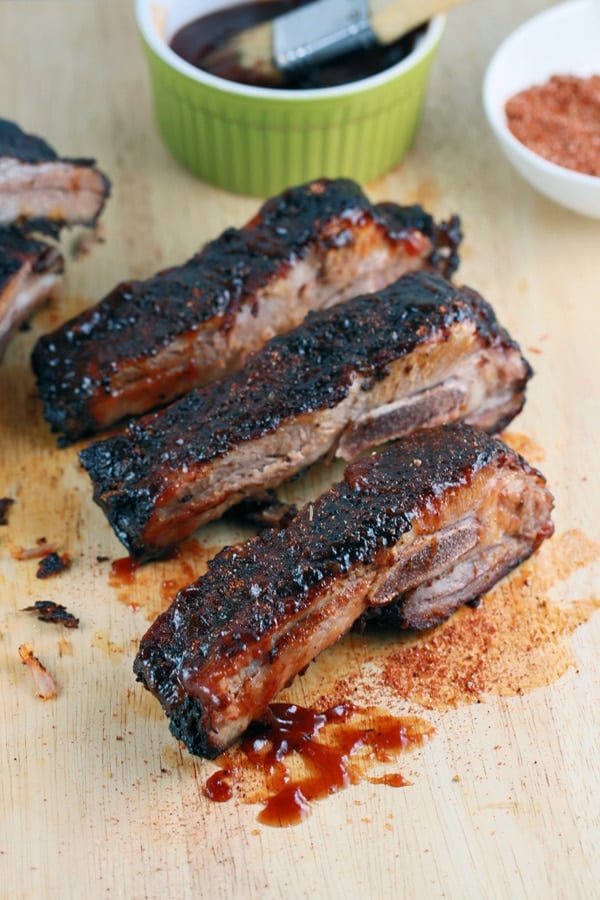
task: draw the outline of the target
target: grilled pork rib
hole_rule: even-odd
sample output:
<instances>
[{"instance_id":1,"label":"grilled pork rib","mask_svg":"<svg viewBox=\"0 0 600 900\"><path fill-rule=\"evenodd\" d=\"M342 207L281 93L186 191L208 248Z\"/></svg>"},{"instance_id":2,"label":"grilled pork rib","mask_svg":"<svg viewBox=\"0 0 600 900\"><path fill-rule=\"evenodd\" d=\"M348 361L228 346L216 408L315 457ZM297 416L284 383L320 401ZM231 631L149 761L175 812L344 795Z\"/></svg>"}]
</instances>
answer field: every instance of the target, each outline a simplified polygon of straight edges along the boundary
<instances>
[{"instance_id":1,"label":"grilled pork rib","mask_svg":"<svg viewBox=\"0 0 600 900\"><path fill-rule=\"evenodd\" d=\"M239 737L251 721L260 717L280 689L369 610L385 609L393 601L397 620L402 626L427 628L451 614L458 606L476 598L529 555L552 533L552 499L542 475L504 444L466 425L456 425L418 432L348 467L344 479L302 510L285 530L265 532L241 545L224 549L210 562L207 573L177 595L169 609L156 620L142 640L133 668L139 680L158 698L170 720L170 729L192 752L212 759Z\"/></svg>"},{"instance_id":2,"label":"grilled pork rib","mask_svg":"<svg viewBox=\"0 0 600 900\"><path fill-rule=\"evenodd\" d=\"M457 218L438 226L419 206L403 207L388 203L373 206L355 183L345 180L321 180L288 190L266 202L255 217L241 230L230 228L183 265L162 271L147 280L120 283L106 298L39 341L31 358L49 424L69 440L99 431L126 416L140 414L165 403L193 388L241 367L247 356L274 335L298 326L309 310L328 306L362 292L379 289L407 271L428 266L449 275L455 270L460 232Z\"/></svg>"},{"instance_id":3,"label":"grilled pork rib","mask_svg":"<svg viewBox=\"0 0 600 900\"><path fill-rule=\"evenodd\" d=\"M59 158L54 150L41 138L24 133L15 123L0 118L0 226L25 223L28 228L56 234L61 226L78 224L95 225L109 194L110 184L106 176L95 167L93 160Z\"/></svg>"},{"instance_id":4,"label":"grilled pork rib","mask_svg":"<svg viewBox=\"0 0 600 900\"><path fill-rule=\"evenodd\" d=\"M330 309L313 313L296 330L275 338L250 358L244 368L218 383L198 388L163 410L132 423L124 433L92 444L79 455L94 484L94 497L129 552L139 558L157 556L253 492L276 486L327 454L349 459L366 449L419 428L462 419L491 432L504 427L521 408L531 370L517 346L497 322L491 307L474 290L457 288L437 274L420 272L406 275L381 292L352 299Z\"/></svg>"},{"instance_id":5,"label":"grilled pork rib","mask_svg":"<svg viewBox=\"0 0 600 900\"><path fill-rule=\"evenodd\" d=\"M18 231L11 229L0 229L0 362L8 343L14 332L50 297L57 291L62 281L63 259L57 249L41 241L25 237Z\"/></svg>"}]
</instances>

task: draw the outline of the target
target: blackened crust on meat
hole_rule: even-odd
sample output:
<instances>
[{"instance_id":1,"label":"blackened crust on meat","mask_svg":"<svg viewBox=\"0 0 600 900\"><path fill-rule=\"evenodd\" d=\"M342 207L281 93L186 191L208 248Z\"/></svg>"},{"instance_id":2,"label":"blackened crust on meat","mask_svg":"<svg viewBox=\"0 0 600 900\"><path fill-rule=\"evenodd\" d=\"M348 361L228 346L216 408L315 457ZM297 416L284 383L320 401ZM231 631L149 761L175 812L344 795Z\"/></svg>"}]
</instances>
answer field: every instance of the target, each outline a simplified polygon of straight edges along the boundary
<instances>
[{"instance_id":1,"label":"blackened crust on meat","mask_svg":"<svg viewBox=\"0 0 600 900\"><path fill-rule=\"evenodd\" d=\"M287 653L297 656L299 672L309 661L300 645L310 617L329 623L319 636L320 645L310 645L315 654L333 643L342 632L336 631L336 604L341 608L346 594L358 596L357 605L363 613L376 599L375 579L390 566L395 546L411 532L435 534L456 499L486 469L518 468L540 485L544 480L507 446L468 426L458 425L418 433L348 467L344 479L298 513L285 530L265 532L241 546L226 548L210 562L206 574L178 594L169 609L156 620L142 640L133 668L139 680L158 698L170 720L171 731L194 753L213 758L225 747L217 723L228 703L245 719L257 717L281 686L277 677L290 675L288 668L276 671ZM256 672L266 673L266 686L249 688L239 671L247 671L247 682L252 682ZM549 533L544 519L540 527L540 540ZM244 704L257 701L257 708L246 709ZM457 502L457 517L465 515ZM269 682L269 669L273 670L273 682Z\"/></svg>"},{"instance_id":2,"label":"blackened crust on meat","mask_svg":"<svg viewBox=\"0 0 600 900\"><path fill-rule=\"evenodd\" d=\"M0 294L5 284L21 269L24 261L32 261L33 272L47 271L50 267L57 271L62 271L64 267L64 261L55 247L41 240L32 238L25 235L18 229L8 228L10 229L0 229Z\"/></svg>"},{"instance_id":3,"label":"blackened crust on meat","mask_svg":"<svg viewBox=\"0 0 600 900\"><path fill-rule=\"evenodd\" d=\"M87 157L59 157L55 150L43 139L36 135L26 133L14 122L0 118L0 157L14 158L20 161L33 164L60 160L84 167L95 167L95 160Z\"/></svg>"},{"instance_id":4,"label":"blackened crust on meat","mask_svg":"<svg viewBox=\"0 0 600 900\"><path fill-rule=\"evenodd\" d=\"M389 202L381 202L374 207L375 217L385 225L391 238L398 240L410 237L411 231L424 233L430 240L433 248L428 260L430 268L450 279L459 266L459 247L463 236L460 218L456 215L451 216L449 220L436 225L432 217L419 205L405 207Z\"/></svg>"},{"instance_id":5,"label":"blackened crust on meat","mask_svg":"<svg viewBox=\"0 0 600 900\"><path fill-rule=\"evenodd\" d=\"M274 490L265 490L248 497L229 511L229 516L232 521L249 524L259 529L270 528L285 528L296 514L298 509L295 505L280 500Z\"/></svg>"},{"instance_id":6,"label":"blackened crust on meat","mask_svg":"<svg viewBox=\"0 0 600 900\"><path fill-rule=\"evenodd\" d=\"M2 359L5 349L15 332L54 292L60 283L65 261L57 248L42 241L25 236L17 229L0 229L0 360Z\"/></svg>"},{"instance_id":7,"label":"blackened crust on meat","mask_svg":"<svg viewBox=\"0 0 600 900\"><path fill-rule=\"evenodd\" d=\"M409 378L415 361L410 356L417 347L432 347L425 366L432 368L431 356L439 346L443 354L450 333L464 322L472 335L471 352L493 346L495 356L509 356L516 361L517 383L510 385L510 412L490 420L490 432L498 429L521 408L530 371L516 344L498 324L492 309L474 290L455 287L435 273L408 274L382 292L361 297L310 315L295 331L272 339L263 349L252 356L243 369L220 382L197 389L161 411L132 423L124 433L93 444L81 452L80 459L94 483L94 499L102 507L118 536L132 554L141 558L160 554L204 521L220 513L210 511L229 496L228 506L240 499L221 476L221 486L211 488L220 498L200 497L192 483L206 477L211 467L252 443L274 435L269 457L282 456L276 482L260 484L254 478L264 470L260 455L254 457L249 473L254 482L241 480L242 493L276 485L306 466L309 442L320 444L311 461L333 451L340 432L350 424L351 411L339 411L348 396L360 383L360 402L366 404L389 375L390 366L401 360ZM291 447L289 460L276 435L296 422L305 430L300 445ZM156 531L164 504L173 504L164 535ZM322 421L314 425L316 415L335 417L330 437ZM464 417L459 405L444 421ZM371 447L398 434L381 437L375 432Z\"/></svg>"},{"instance_id":8,"label":"blackened crust on meat","mask_svg":"<svg viewBox=\"0 0 600 900\"><path fill-rule=\"evenodd\" d=\"M33 163L56 160L58 156L49 144L40 137L25 133L14 122L0 118L0 157L10 157L24 162Z\"/></svg>"},{"instance_id":9,"label":"blackened crust on meat","mask_svg":"<svg viewBox=\"0 0 600 900\"><path fill-rule=\"evenodd\" d=\"M171 400L191 388L241 366L248 352L261 346L273 333L297 326L311 306L329 305L350 282L344 283L346 266L330 274L330 260L358 245L361 234L371 233L374 246L383 247L396 268L404 259L408 268L428 266L450 276L458 262L457 250L461 237L458 217L439 225L420 206L372 205L354 181L324 179L290 189L266 202L257 214L243 229L230 228L182 265L166 269L145 280L123 282L96 305L39 340L31 359L44 403L45 417L53 429L71 440L99 430L125 416L142 413ZM299 283L297 297L281 296L276 316L265 297L272 287L276 300L280 283L298 271L300 262L310 255L315 298ZM376 276L382 286L401 274L384 279L384 264Z\"/></svg>"}]
</instances>

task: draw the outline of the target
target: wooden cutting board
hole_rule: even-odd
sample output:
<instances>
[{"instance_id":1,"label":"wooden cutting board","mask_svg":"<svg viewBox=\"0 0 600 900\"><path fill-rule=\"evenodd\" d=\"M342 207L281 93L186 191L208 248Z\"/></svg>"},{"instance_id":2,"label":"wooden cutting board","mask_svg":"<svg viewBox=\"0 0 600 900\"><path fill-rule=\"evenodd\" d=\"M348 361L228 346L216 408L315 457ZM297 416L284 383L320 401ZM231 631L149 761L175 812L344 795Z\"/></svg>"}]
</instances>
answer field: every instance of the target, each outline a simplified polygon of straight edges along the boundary
<instances>
[{"instance_id":1,"label":"wooden cutting board","mask_svg":"<svg viewBox=\"0 0 600 900\"><path fill-rule=\"evenodd\" d=\"M77 448L58 449L43 420L28 360L35 338L107 292L119 279L144 276L184 259L229 225L240 225L255 212L257 202L214 190L183 172L164 150L153 125L146 72L129 3L112 0L5 0L0 5L0 114L45 137L65 155L95 156L113 180L113 194L104 217L105 240L79 261L70 256L72 235L63 240L68 263L64 296L35 317L30 330L16 336L0 369L0 495L14 498L7 526L0 526L0 722L5 751L0 777L0 897L332 897L589 898L599 893L598 736L600 688L598 590L600 505L597 479L600 429L598 377L600 224L563 211L529 189L502 159L483 120L479 91L483 70L495 46L516 24L547 5L533 0L500 4L482 0L452 14L433 77L424 121L413 151L395 172L366 188L373 198L422 203L439 218L459 211L466 229L460 278L485 294L536 367L526 408L511 428L511 439L546 473L556 499L556 534L533 564L410 656L407 643L353 637L319 659L285 696L308 705L328 694L422 715L436 727L432 741L393 764L413 784L399 789L363 781L314 806L310 818L292 829L267 828L256 821L260 806L243 802L211 803L202 792L214 765L191 757L172 738L159 707L135 682L130 668L138 639L177 585L189 580L221 544L243 538L243 528L218 525L200 532L177 560L148 566L128 579L111 577L111 563L125 554L91 499L90 485L77 465ZM15 561L10 548L31 546L44 537L73 560L68 571L44 582L36 577L36 561ZM27 641L59 682L57 699L40 701L17 651ZM42 598L62 603L81 619L77 631L41 622L21 609ZM324 467L289 489L295 499L314 495L333 475Z\"/></svg>"}]
</instances>

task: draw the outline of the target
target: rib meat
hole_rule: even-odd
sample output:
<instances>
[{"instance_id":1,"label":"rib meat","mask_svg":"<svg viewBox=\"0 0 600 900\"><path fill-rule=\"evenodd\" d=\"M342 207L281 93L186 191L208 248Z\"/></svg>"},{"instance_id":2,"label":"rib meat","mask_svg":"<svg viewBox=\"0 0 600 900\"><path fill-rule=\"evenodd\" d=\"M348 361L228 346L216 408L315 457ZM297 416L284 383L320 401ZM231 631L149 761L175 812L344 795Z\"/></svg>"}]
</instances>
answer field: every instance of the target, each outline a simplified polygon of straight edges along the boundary
<instances>
[{"instance_id":1,"label":"rib meat","mask_svg":"<svg viewBox=\"0 0 600 900\"><path fill-rule=\"evenodd\" d=\"M124 433L93 444L79 454L94 483L94 499L102 507L120 540L138 559L158 555L253 492L274 487L316 461L333 453L348 460L369 448L422 427L463 419L492 432L504 427L521 408L531 370L518 346L498 324L491 308L473 289L455 287L436 273L408 273L388 288L309 315L298 329L275 338L250 358L243 369L220 382L198 388L165 409L132 423Z\"/></svg>"},{"instance_id":2,"label":"rib meat","mask_svg":"<svg viewBox=\"0 0 600 900\"><path fill-rule=\"evenodd\" d=\"M458 218L438 226L419 206L403 207L388 203L372 205L353 181L324 179L294 188L266 202L256 216L241 230L230 228L184 264L160 272L147 280L122 282L107 297L38 342L32 359L48 422L69 441L100 430L121 419L162 405L194 387L239 368L249 354L275 335L297 326L309 310L326 307L364 291L379 289L409 270L428 267L451 275L457 264L456 250L460 237Z\"/></svg>"},{"instance_id":3,"label":"rib meat","mask_svg":"<svg viewBox=\"0 0 600 900\"><path fill-rule=\"evenodd\" d=\"M261 716L278 691L367 612L395 604L396 621L406 627L427 628L451 614L459 605L476 598L529 555L552 533L552 499L543 477L505 444L463 424L419 432L347 467L344 479L302 510L285 530L265 532L244 544L224 549L210 562L207 573L181 592L144 635L133 667L139 680L158 698L170 720L170 729L192 752L212 759L239 737L251 721Z\"/></svg>"},{"instance_id":4,"label":"rib meat","mask_svg":"<svg viewBox=\"0 0 600 900\"><path fill-rule=\"evenodd\" d=\"M63 258L57 249L41 241L25 237L18 231L11 229L0 229L0 361L13 334L32 314L43 303L58 290L62 280Z\"/></svg>"},{"instance_id":5,"label":"rib meat","mask_svg":"<svg viewBox=\"0 0 600 900\"><path fill-rule=\"evenodd\" d=\"M61 226L78 224L95 225L109 194L110 184L105 175L96 168L93 160L59 158L54 150L41 138L24 133L15 123L0 118L0 225L25 224L29 230L35 229L56 234Z\"/></svg>"}]
</instances>

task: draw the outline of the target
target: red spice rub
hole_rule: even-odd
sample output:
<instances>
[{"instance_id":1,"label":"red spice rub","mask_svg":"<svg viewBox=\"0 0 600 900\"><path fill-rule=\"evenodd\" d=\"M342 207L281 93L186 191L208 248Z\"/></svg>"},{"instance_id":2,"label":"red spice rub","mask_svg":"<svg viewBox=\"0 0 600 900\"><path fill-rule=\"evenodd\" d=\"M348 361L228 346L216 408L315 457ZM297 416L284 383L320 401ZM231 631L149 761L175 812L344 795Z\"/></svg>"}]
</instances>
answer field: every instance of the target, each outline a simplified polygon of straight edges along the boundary
<instances>
[{"instance_id":1,"label":"red spice rub","mask_svg":"<svg viewBox=\"0 0 600 900\"><path fill-rule=\"evenodd\" d=\"M600 74L584 78L567 75L554 75L543 85L536 85L515 95L507 101L505 109L509 128L516 138L537 154L558 165L584 174L600 176Z\"/></svg>"}]
</instances>

